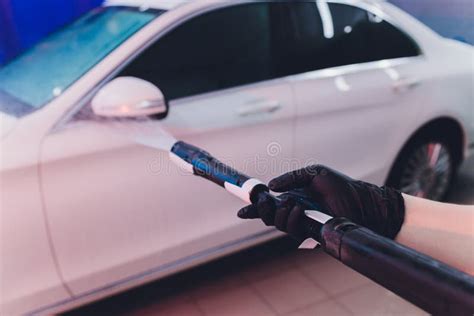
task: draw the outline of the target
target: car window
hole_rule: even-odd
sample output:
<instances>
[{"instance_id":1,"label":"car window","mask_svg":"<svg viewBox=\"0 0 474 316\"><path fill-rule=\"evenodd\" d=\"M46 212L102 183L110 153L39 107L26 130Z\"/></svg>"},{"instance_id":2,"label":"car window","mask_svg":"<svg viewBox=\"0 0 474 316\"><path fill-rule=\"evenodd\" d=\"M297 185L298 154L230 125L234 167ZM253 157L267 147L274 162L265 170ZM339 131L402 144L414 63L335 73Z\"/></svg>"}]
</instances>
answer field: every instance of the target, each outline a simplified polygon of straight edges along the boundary
<instances>
[{"instance_id":1,"label":"car window","mask_svg":"<svg viewBox=\"0 0 474 316\"><path fill-rule=\"evenodd\" d=\"M278 71L280 76L295 74L334 67L395 58L416 56L420 54L419 48L410 38L386 21L364 10L353 6L321 1L317 2L296 2L289 4L286 11L279 14L286 14L288 23L284 27L290 26L293 34L286 42L285 46L278 49L281 61Z\"/></svg>"},{"instance_id":2,"label":"car window","mask_svg":"<svg viewBox=\"0 0 474 316\"><path fill-rule=\"evenodd\" d=\"M194 18L173 30L160 39L123 70L120 76L135 76L146 80L154 84L161 89L166 98L170 100L236 86L261 81L273 77L271 62L271 35L270 10L267 2L234 6L217 10Z\"/></svg>"},{"instance_id":3,"label":"car window","mask_svg":"<svg viewBox=\"0 0 474 316\"><path fill-rule=\"evenodd\" d=\"M325 44L321 37L323 33L323 24L315 1L311 2L295 2L283 3L274 13L278 18L281 23L274 26L281 35L281 39L275 47L274 50L275 68L278 76L285 76L321 69L326 67Z\"/></svg>"},{"instance_id":4,"label":"car window","mask_svg":"<svg viewBox=\"0 0 474 316\"><path fill-rule=\"evenodd\" d=\"M148 81L160 88L167 99L171 100L310 71L339 66L392 58L412 56L419 54L416 44L410 39L390 24L364 10L352 6L316 1L308 2L297 1L293 2L262 2L235 5L203 14L188 21L166 34L142 53L121 72L118 76L134 76Z\"/></svg>"},{"instance_id":5,"label":"car window","mask_svg":"<svg viewBox=\"0 0 474 316\"><path fill-rule=\"evenodd\" d=\"M334 37L331 41L330 50L331 54L334 58L332 62L335 64L357 63L416 56L420 54L419 48L414 41L394 26L380 17L364 10L353 6L333 3L328 5L332 16L334 27Z\"/></svg>"}]
</instances>

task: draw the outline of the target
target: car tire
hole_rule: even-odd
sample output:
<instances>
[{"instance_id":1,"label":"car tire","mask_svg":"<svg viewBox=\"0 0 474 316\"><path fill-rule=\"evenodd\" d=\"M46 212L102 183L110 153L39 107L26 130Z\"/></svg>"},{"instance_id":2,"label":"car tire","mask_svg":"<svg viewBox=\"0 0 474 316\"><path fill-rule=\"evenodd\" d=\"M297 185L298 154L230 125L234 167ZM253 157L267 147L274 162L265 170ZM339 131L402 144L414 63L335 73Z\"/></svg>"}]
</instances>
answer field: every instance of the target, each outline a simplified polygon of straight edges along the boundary
<instances>
[{"instance_id":1,"label":"car tire","mask_svg":"<svg viewBox=\"0 0 474 316\"><path fill-rule=\"evenodd\" d=\"M411 195L438 201L444 200L454 179L459 163L455 148L447 137L427 135L419 135L406 145L399 155L391 171L387 181L387 185Z\"/></svg>"}]
</instances>

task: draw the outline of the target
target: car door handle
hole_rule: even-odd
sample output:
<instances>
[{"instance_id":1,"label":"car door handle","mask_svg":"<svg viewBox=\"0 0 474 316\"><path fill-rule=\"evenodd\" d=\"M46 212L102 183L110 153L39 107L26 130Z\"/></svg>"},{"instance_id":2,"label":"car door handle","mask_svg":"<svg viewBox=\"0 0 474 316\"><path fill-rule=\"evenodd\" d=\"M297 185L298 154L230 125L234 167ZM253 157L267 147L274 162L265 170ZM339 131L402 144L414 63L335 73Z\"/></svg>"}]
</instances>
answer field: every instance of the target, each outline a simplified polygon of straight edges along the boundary
<instances>
[{"instance_id":1,"label":"car door handle","mask_svg":"<svg viewBox=\"0 0 474 316\"><path fill-rule=\"evenodd\" d=\"M418 78L415 77L411 78L403 78L396 81L393 85L393 89L397 92L402 92L413 89L417 87L421 84L421 80Z\"/></svg>"},{"instance_id":2,"label":"car door handle","mask_svg":"<svg viewBox=\"0 0 474 316\"><path fill-rule=\"evenodd\" d=\"M265 100L261 101L253 102L239 108L237 112L239 116L247 116L260 114L265 113L271 113L276 111L280 109L282 106L280 102L276 100Z\"/></svg>"}]
</instances>

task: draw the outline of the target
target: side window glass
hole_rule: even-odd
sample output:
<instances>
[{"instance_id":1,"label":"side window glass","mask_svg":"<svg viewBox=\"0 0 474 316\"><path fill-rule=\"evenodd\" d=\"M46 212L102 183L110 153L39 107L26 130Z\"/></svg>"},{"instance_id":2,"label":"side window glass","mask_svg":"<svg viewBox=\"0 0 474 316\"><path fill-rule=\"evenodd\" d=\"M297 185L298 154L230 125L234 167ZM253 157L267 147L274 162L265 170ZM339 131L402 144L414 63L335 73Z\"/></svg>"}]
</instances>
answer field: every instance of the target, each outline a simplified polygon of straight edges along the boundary
<instances>
[{"instance_id":1,"label":"side window glass","mask_svg":"<svg viewBox=\"0 0 474 316\"><path fill-rule=\"evenodd\" d=\"M234 6L218 10L196 17L173 30L160 39L143 53L122 72L120 76L135 76L151 82L161 89L166 97L170 100L265 80L273 76L270 64L271 42L270 19L270 11L267 3L256 3Z\"/></svg>"},{"instance_id":2,"label":"side window glass","mask_svg":"<svg viewBox=\"0 0 474 316\"><path fill-rule=\"evenodd\" d=\"M355 64L373 61L369 56L371 48L366 46L368 37L367 34L369 23L367 12L357 8L345 5L337 4L328 4L326 5L333 27L333 34L330 36L325 35L324 40L327 44L326 50L328 66L332 67L346 65Z\"/></svg>"},{"instance_id":3,"label":"side window glass","mask_svg":"<svg viewBox=\"0 0 474 316\"><path fill-rule=\"evenodd\" d=\"M168 33L139 56L123 70L120 76L135 76L151 82L160 88L169 100L180 98L290 75L339 66L396 58L416 56L420 54L419 48L413 40L389 23L379 17L359 8L353 6L322 1L296 1L292 2L266 2L236 5L207 13L192 19Z\"/></svg>"},{"instance_id":4,"label":"side window glass","mask_svg":"<svg viewBox=\"0 0 474 316\"><path fill-rule=\"evenodd\" d=\"M323 1L315 1L313 2L293 2L285 4L280 4L278 9L272 16L275 23L272 28L273 34L279 34L279 40L273 39L273 58L278 76L284 76L328 68L394 58L416 56L420 53L416 44L407 36L389 23L379 17L359 8L350 5L330 3Z\"/></svg>"},{"instance_id":5,"label":"side window glass","mask_svg":"<svg viewBox=\"0 0 474 316\"><path fill-rule=\"evenodd\" d=\"M330 44L328 49L333 57L331 63L337 65L351 64L397 58L416 56L420 54L419 48L412 39L392 25L378 16L359 8L348 5L330 3L329 7L334 27L334 38L328 40Z\"/></svg>"},{"instance_id":6,"label":"side window glass","mask_svg":"<svg viewBox=\"0 0 474 316\"><path fill-rule=\"evenodd\" d=\"M323 28L315 0L311 2L295 1L293 2L272 3L272 39L273 53L272 55L276 76L281 77L310 71L325 68L325 60L323 55L325 42L321 40Z\"/></svg>"}]
</instances>

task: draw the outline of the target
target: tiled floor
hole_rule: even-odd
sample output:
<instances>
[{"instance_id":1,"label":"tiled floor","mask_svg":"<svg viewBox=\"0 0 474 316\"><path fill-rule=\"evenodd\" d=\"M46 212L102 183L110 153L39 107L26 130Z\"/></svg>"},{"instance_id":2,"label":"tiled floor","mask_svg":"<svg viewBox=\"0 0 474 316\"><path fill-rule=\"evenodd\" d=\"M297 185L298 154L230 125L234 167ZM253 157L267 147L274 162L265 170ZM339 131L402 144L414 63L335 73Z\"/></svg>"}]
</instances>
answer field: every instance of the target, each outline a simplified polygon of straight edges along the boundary
<instances>
[{"instance_id":1,"label":"tiled floor","mask_svg":"<svg viewBox=\"0 0 474 316\"><path fill-rule=\"evenodd\" d=\"M227 315L251 316L282 315L300 316L307 315L425 315L421 310L348 268L319 250L296 250L296 245L291 239L281 239L234 255L223 259L119 295L72 312L71 315L164 315L168 316ZM474 205L474 160L472 159L463 168L450 197L449 201Z\"/></svg>"}]
</instances>

